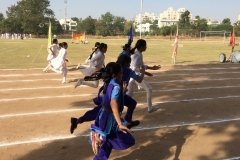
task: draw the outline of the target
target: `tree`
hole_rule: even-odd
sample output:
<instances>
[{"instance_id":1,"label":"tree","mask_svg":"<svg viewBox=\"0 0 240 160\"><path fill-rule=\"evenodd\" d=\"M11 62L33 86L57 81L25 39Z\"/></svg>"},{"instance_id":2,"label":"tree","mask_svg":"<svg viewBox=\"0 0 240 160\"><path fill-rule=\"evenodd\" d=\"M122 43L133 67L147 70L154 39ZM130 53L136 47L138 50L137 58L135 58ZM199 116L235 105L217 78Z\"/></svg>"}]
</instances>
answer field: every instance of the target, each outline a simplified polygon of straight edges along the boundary
<instances>
[{"instance_id":1,"label":"tree","mask_svg":"<svg viewBox=\"0 0 240 160\"><path fill-rule=\"evenodd\" d=\"M158 35L160 33L160 29L157 24L154 24L150 26L150 32L154 35Z\"/></svg>"},{"instance_id":2,"label":"tree","mask_svg":"<svg viewBox=\"0 0 240 160\"><path fill-rule=\"evenodd\" d=\"M191 28L197 32L199 35L200 31L207 31L208 29L207 20L203 18L202 20L200 17L201 16L196 16L196 20L197 19L194 23L195 24L192 24Z\"/></svg>"},{"instance_id":3,"label":"tree","mask_svg":"<svg viewBox=\"0 0 240 160\"><path fill-rule=\"evenodd\" d=\"M126 21L124 17L121 17L115 16L113 20L113 33L111 34L116 35L122 35L124 31L124 26Z\"/></svg>"},{"instance_id":4,"label":"tree","mask_svg":"<svg viewBox=\"0 0 240 160\"><path fill-rule=\"evenodd\" d=\"M3 33L4 31L4 26L3 23L4 25L4 20L5 20L4 16L1 12L0 15L0 33Z\"/></svg>"},{"instance_id":5,"label":"tree","mask_svg":"<svg viewBox=\"0 0 240 160\"><path fill-rule=\"evenodd\" d=\"M135 35L135 30L134 25L132 21L128 22L125 22L124 31L123 30L123 35L128 35L129 31L132 25L133 32L133 35Z\"/></svg>"},{"instance_id":6,"label":"tree","mask_svg":"<svg viewBox=\"0 0 240 160\"><path fill-rule=\"evenodd\" d=\"M97 31L96 31L99 35L106 36L113 35L113 26L114 14L113 16L110 12L106 12L108 13L103 14L99 20L97 24Z\"/></svg>"},{"instance_id":7,"label":"tree","mask_svg":"<svg viewBox=\"0 0 240 160\"><path fill-rule=\"evenodd\" d=\"M95 35L96 31L95 33L96 20L94 19L90 16L89 16L83 20L81 19L79 19L79 23L77 25L77 33L82 33L84 32L89 35Z\"/></svg>"},{"instance_id":8,"label":"tree","mask_svg":"<svg viewBox=\"0 0 240 160\"><path fill-rule=\"evenodd\" d=\"M38 35L43 32L44 28L39 24L43 24L48 23L48 22L50 18L53 18L54 14L54 12L50 9L47 8L51 5L49 0L23 0L17 2L17 5L13 5L9 7L7 12L6 13L8 18L6 24L9 25L11 31L16 33L16 31L14 31L16 26L21 28L17 30L26 33L32 33Z\"/></svg>"},{"instance_id":9,"label":"tree","mask_svg":"<svg viewBox=\"0 0 240 160\"><path fill-rule=\"evenodd\" d=\"M183 29L187 29L190 28L190 18L189 17L190 13L187 9L185 12L181 14L181 18L179 20L178 24L179 28Z\"/></svg>"},{"instance_id":10,"label":"tree","mask_svg":"<svg viewBox=\"0 0 240 160\"><path fill-rule=\"evenodd\" d=\"M165 36L170 35L171 31L172 28L169 26L165 26L161 28L160 31L161 35Z\"/></svg>"},{"instance_id":11,"label":"tree","mask_svg":"<svg viewBox=\"0 0 240 160\"><path fill-rule=\"evenodd\" d=\"M81 21L76 17L75 17L70 18L74 21L76 21L78 23Z\"/></svg>"},{"instance_id":12,"label":"tree","mask_svg":"<svg viewBox=\"0 0 240 160\"><path fill-rule=\"evenodd\" d=\"M5 19L3 13L0 13L0 22L1 22Z\"/></svg>"},{"instance_id":13,"label":"tree","mask_svg":"<svg viewBox=\"0 0 240 160\"><path fill-rule=\"evenodd\" d=\"M222 24L227 24L231 25L231 22L229 18L225 18L224 20L223 18Z\"/></svg>"}]
</instances>

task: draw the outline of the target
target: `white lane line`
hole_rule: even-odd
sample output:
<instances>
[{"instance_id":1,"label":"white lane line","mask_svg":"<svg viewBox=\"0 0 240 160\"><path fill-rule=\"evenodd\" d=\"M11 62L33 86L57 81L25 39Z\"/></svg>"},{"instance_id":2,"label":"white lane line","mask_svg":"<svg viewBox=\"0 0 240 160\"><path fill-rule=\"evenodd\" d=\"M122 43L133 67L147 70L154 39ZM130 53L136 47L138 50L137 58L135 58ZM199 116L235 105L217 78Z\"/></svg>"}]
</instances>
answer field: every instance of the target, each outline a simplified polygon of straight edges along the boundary
<instances>
[{"instance_id":1,"label":"white lane line","mask_svg":"<svg viewBox=\"0 0 240 160\"><path fill-rule=\"evenodd\" d=\"M26 100L30 100L45 99L60 98L64 98L79 97L84 97L93 96L97 96L97 94L78 94L74 95L67 95L53 96L49 96L33 97L25 97L21 98L5 99L0 99L0 102L6 102L13 101Z\"/></svg>"},{"instance_id":2,"label":"white lane line","mask_svg":"<svg viewBox=\"0 0 240 160\"><path fill-rule=\"evenodd\" d=\"M51 73L40 73L26 74L7 74L7 73L3 75L0 75L0 77L20 77L25 76L23 77L30 76L45 76L52 75L50 76L55 75L60 75L58 74L53 72ZM73 73L68 73L68 75L75 75L78 73L75 73L71 72ZM80 71L79 73L81 73Z\"/></svg>"},{"instance_id":3,"label":"white lane line","mask_svg":"<svg viewBox=\"0 0 240 160\"><path fill-rule=\"evenodd\" d=\"M240 160L240 157L235 157L231 158L223 159L224 160Z\"/></svg>"},{"instance_id":4,"label":"white lane line","mask_svg":"<svg viewBox=\"0 0 240 160\"><path fill-rule=\"evenodd\" d=\"M46 114L50 114L63 113L70 112L81 111L90 110L94 108L83 108L81 109L73 109L57 110L53 110L38 112L23 113L17 114L10 114L0 115L0 118L6 118L13 117L28 116L32 116Z\"/></svg>"},{"instance_id":5,"label":"white lane line","mask_svg":"<svg viewBox=\"0 0 240 160\"><path fill-rule=\"evenodd\" d=\"M220 86L216 87L209 87L193 88L183 88L167 89L154 90L151 92L164 92L177 91L194 90L198 90L215 89L220 89L235 88L239 88L240 86ZM67 86L63 86L53 87L49 86L45 87L27 88L12 88L4 89L0 89L0 92L13 91L18 91L29 90L33 90L50 89L59 89L68 88L72 88L74 87L69 85ZM143 93L147 91L136 91L138 92L134 92L134 94ZM83 85L80 87L89 87L84 85Z\"/></svg>"},{"instance_id":6,"label":"white lane line","mask_svg":"<svg viewBox=\"0 0 240 160\"><path fill-rule=\"evenodd\" d=\"M170 89L166 89L154 90L151 92L164 92L179 91L183 91L188 90L186 91L191 90L200 90L215 89L222 89L235 88L239 88L240 86L220 86L216 87L208 87L194 88L180 88ZM137 93L142 93L147 91L137 91L139 92L134 92L134 94Z\"/></svg>"},{"instance_id":7,"label":"white lane line","mask_svg":"<svg viewBox=\"0 0 240 160\"><path fill-rule=\"evenodd\" d=\"M214 70L219 70L223 69L221 70L230 69L240 69L240 67L231 67L229 68L204 68L188 69L178 69L162 70L163 69L157 70L151 70L151 72L158 72L173 71L178 70L182 71L187 70L187 71L191 70L189 71L204 70L209 70L207 71ZM52 75L57 75L57 73L52 72L50 73L40 73L24 74L0 74L0 77L12 77L29 76L41 76L45 75L43 76ZM214 73L191 73L191 75L194 74L218 74L233 73L235 74L240 73L240 72L216 72ZM173 74L169 73L165 75L161 75L163 76L172 75L190 75L190 73L188 74ZM80 73L81 76L81 72L71 72L67 74L70 75L75 75L79 73ZM27 68L26 70L28 70Z\"/></svg>"},{"instance_id":8,"label":"white lane line","mask_svg":"<svg viewBox=\"0 0 240 160\"><path fill-rule=\"evenodd\" d=\"M69 88L73 88L73 85L69 86L71 85L65 86L66 85L62 86L55 87L51 86L42 87L28 88L14 88L0 89L0 92L11 91L16 91L21 90L19 91L28 90L34 90L49 89L58 89ZM83 87L88 87L86 86L80 86Z\"/></svg>"},{"instance_id":9,"label":"white lane line","mask_svg":"<svg viewBox=\"0 0 240 160\"><path fill-rule=\"evenodd\" d=\"M234 118L232 119L218 119L211 121L206 121L196 122L188 123L182 122L174 124L166 125L162 125L151 127L137 127L132 130L136 131L142 131L156 129L171 128L179 127L188 126L203 125L211 124L222 123L227 122L240 121L240 118Z\"/></svg>"},{"instance_id":10,"label":"white lane line","mask_svg":"<svg viewBox=\"0 0 240 160\"><path fill-rule=\"evenodd\" d=\"M186 126L203 125L211 124L222 123L226 122L239 121L240 119L240 118L236 118L232 119L225 119L219 120L219 119L211 121L207 121L197 122L189 123L181 122L174 124L165 125L161 125L149 127L140 127L132 129L134 131L141 131L157 129L169 128L173 128ZM78 136L73 135L69 135L69 136L64 135L64 136L49 137L41 138L36 138L32 140L23 141L9 142L10 143L2 142L0 143L0 147L12 146L17 145L27 144L43 142L49 141L60 140L76 138ZM89 134L82 134L84 135L79 135L82 136L89 136Z\"/></svg>"},{"instance_id":11,"label":"white lane line","mask_svg":"<svg viewBox=\"0 0 240 160\"><path fill-rule=\"evenodd\" d=\"M190 65L188 66L197 67L195 68L175 68L167 69L153 70L151 71L157 72L162 71L177 70L181 70L179 71L186 70L194 71L197 70L221 70L236 69L240 69L240 67L220 67L210 68L212 67L206 68L197 68L199 67L194 65ZM19 71L34 70L43 70L43 68L31 68L29 69L0 69L1 72L1 70L4 71ZM68 68L71 69L71 67ZM185 67L184 65L183 67Z\"/></svg>"},{"instance_id":12,"label":"white lane line","mask_svg":"<svg viewBox=\"0 0 240 160\"><path fill-rule=\"evenodd\" d=\"M7 142L3 143L0 143L0 147L12 146L17 145L27 144L36 143L44 142L48 141L61 140L69 139L77 137L74 135L71 135L67 136L59 136L53 137L55 136L43 138L36 138L31 140L25 141L20 141L5 143Z\"/></svg>"},{"instance_id":13,"label":"white lane line","mask_svg":"<svg viewBox=\"0 0 240 160\"><path fill-rule=\"evenodd\" d=\"M10 114L0 115L0 118L5 118L21 116L29 116L34 115L47 114L62 113L66 112L79 111L93 109L91 108L84 108L80 109L76 109L62 110L48 111L36 112L28 113L14 114ZM236 95L234 96L217 97L211 98L199 98L178 100L174 100L158 102L153 102L153 104L156 104L171 103L185 102L198 101L212 100L221 99L225 99L236 98L240 98L240 95ZM137 106L140 106L145 105L148 103L138 103ZM97 106L93 104L92 106Z\"/></svg>"},{"instance_id":14,"label":"white lane line","mask_svg":"<svg viewBox=\"0 0 240 160\"><path fill-rule=\"evenodd\" d=\"M208 73L204 72L206 73L190 73L176 74L172 74L170 73L158 75L154 75L154 77L158 77L171 76L183 76L192 75L190 76L195 75L202 75L200 76L209 75L213 75L218 74L216 75L221 74L240 74L240 72L220 72Z\"/></svg>"},{"instance_id":15,"label":"white lane line","mask_svg":"<svg viewBox=\"0 0 240 160\"><path fill-rule=\"evenodd\" d=\"M196 78L198 79L193 79L179 80L171 80L167 81L153 82L147 82L153 84L165 83L180 82L191 82L206 81L218 81L231 80L235 80L240 79L240 78L220 78L216 79L206 78Z\"/></svg>"},{"instance_id":16,"label":"white lane line","mask_svg":"<svg viewBox=\"0 0 240 160\"><path fill-rule=\"evenodd\" d=\"M240 78L218 78L214 79L210 78L192 78L194 79L178 80L170 80L166 81L154 82L147 82L150 83L162 83L177 82L188 82L203 81L214 81L218 80L216 81L232 80L236 80L240 79ZM0 83L9 83L24 82L29 82L44 81L60 81L63 79L34 79L30 80L6 80L0 81Z\"/></svg>"}]
</instances>

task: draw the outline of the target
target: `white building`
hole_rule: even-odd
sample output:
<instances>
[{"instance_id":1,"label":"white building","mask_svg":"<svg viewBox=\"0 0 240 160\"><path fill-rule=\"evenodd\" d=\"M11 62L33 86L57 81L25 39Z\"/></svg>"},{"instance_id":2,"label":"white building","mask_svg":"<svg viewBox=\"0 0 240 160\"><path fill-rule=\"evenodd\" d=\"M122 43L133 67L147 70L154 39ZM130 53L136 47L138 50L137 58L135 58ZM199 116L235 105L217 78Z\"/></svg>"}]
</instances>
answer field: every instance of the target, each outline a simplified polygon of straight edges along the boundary
<instances>
[{"instance_id":1,"label":"white building","mask_svg":"<svg viewBox=\"0 0 240 160\"><path fill-rule=\"evenodd\" d=\"M160 14L158 22L158 27L160 28L164 26L169 26L174 25L178 22L181 17L181 13L182 14L187 10L184 8L180 8L176 11L173 10L173 7L169 7L167 10ZM189 17L191 21L192 19L192 14L189 14Z\"/></svg>"},{"instance_id":2,"label":"white building","mask_svg":"<svg viewBox=\"0 0 240 160\"><path fill-rule=\"evenodd\" d=\"M142 28L141 32L149 32L150 31L150 27L152 24L147 23L145 24L139 25L141 24L136 25L136 27L137 27L135 31L138 32L140 32L141 26Z\"/></svg>"},{"instance_id":3,"label":"white building","mask_svg":"<svg viewBox=\"0 0 240 160\"><path fill-rule=\"evenodd\" d=\"M73 19L66 19L66 25L68 26L67 29L69 26L69 30L75 30L77 26L77 22L72 20ZM61 26L65 26L65 19L60 19L59 22Z\"/></svg>"},{"instance_id":4,"label":"white building","mask_svg":"<svg viewBox=\"0 0 240 160\"><path fill-rule=\"evenodd\" d=\"M141 14L135 16L135 23L140 24L140 23L145 21L148 20L152 22L154 22L154 21L159 19L159 16L155 15L157 14L151 13L145 12L145 13L141 15ZM142 18L142 22L141 20Z\"/></svg>"},{"instance_id":5,"label":"white building","mask_svg":"<svg viewBox=\"0 0 240 160\"><path fill-rule=\"evenodd\" d=\"M220 23L219 22L215 20L215 21L211 19L213 18L207 18L207 25L219 25Z\"/></svg>"}]
</instances>

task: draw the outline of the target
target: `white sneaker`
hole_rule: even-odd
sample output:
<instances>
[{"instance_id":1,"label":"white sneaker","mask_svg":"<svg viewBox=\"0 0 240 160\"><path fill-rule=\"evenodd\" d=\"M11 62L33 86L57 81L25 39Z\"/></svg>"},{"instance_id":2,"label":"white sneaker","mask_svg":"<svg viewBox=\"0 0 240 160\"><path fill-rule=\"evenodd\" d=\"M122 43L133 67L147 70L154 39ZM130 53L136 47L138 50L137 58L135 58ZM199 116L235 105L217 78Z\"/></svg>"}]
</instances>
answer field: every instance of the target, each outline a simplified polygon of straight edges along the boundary
<instances>
[{"instance_id":1,"label":"white sneaker","mask_svg":"<svg viewBox=\"0 0 240 160\"><path fill-rule=\"evenodd\" d=\"M66 81L62 81L62 84L66 84L67 82Z\"/></svg>"},{"instance_id":2,"label":"white sneaker","mask_svg":"<svg viewBox=\"0 0 240 160\"><path fill-rule=\"evenodd\" d=\"M148 112L151 113L156 111L160 108L158 106L154 106L156 107L151 107L150 111L149 109Z\"/></svg>"},{"instance_id":3,"label":"white sneaker","mask_svg":"<svg viewBox=\"0 0 240 160\"><path fill-rule=\"evenodd\" d=\"M74 88L76 88L81 85L83 80L82 79L78 79L78 80L74 86Z\"/></svg>"}]
</instances>

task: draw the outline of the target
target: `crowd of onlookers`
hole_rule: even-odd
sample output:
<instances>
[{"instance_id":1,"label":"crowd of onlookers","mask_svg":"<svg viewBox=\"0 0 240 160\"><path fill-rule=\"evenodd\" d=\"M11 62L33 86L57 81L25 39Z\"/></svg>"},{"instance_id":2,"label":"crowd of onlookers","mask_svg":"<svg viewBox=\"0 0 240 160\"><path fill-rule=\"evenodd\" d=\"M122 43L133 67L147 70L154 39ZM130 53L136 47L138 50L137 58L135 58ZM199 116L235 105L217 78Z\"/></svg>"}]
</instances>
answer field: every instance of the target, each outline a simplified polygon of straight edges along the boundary
<instances>
[{"instance_id":1,"label":"crowd of onlookers","mask_svg":"<svg viewBox=\"0 0 240 160\"><path fill-rule=\"evenodd\" d=\"M5 34L1 34L1 39L23 39L21 40L26 39L32 39L32 35L30 34L20 34L12 33L14 34L8 33L3 33Z\"/></svg>"}]
</instances>

